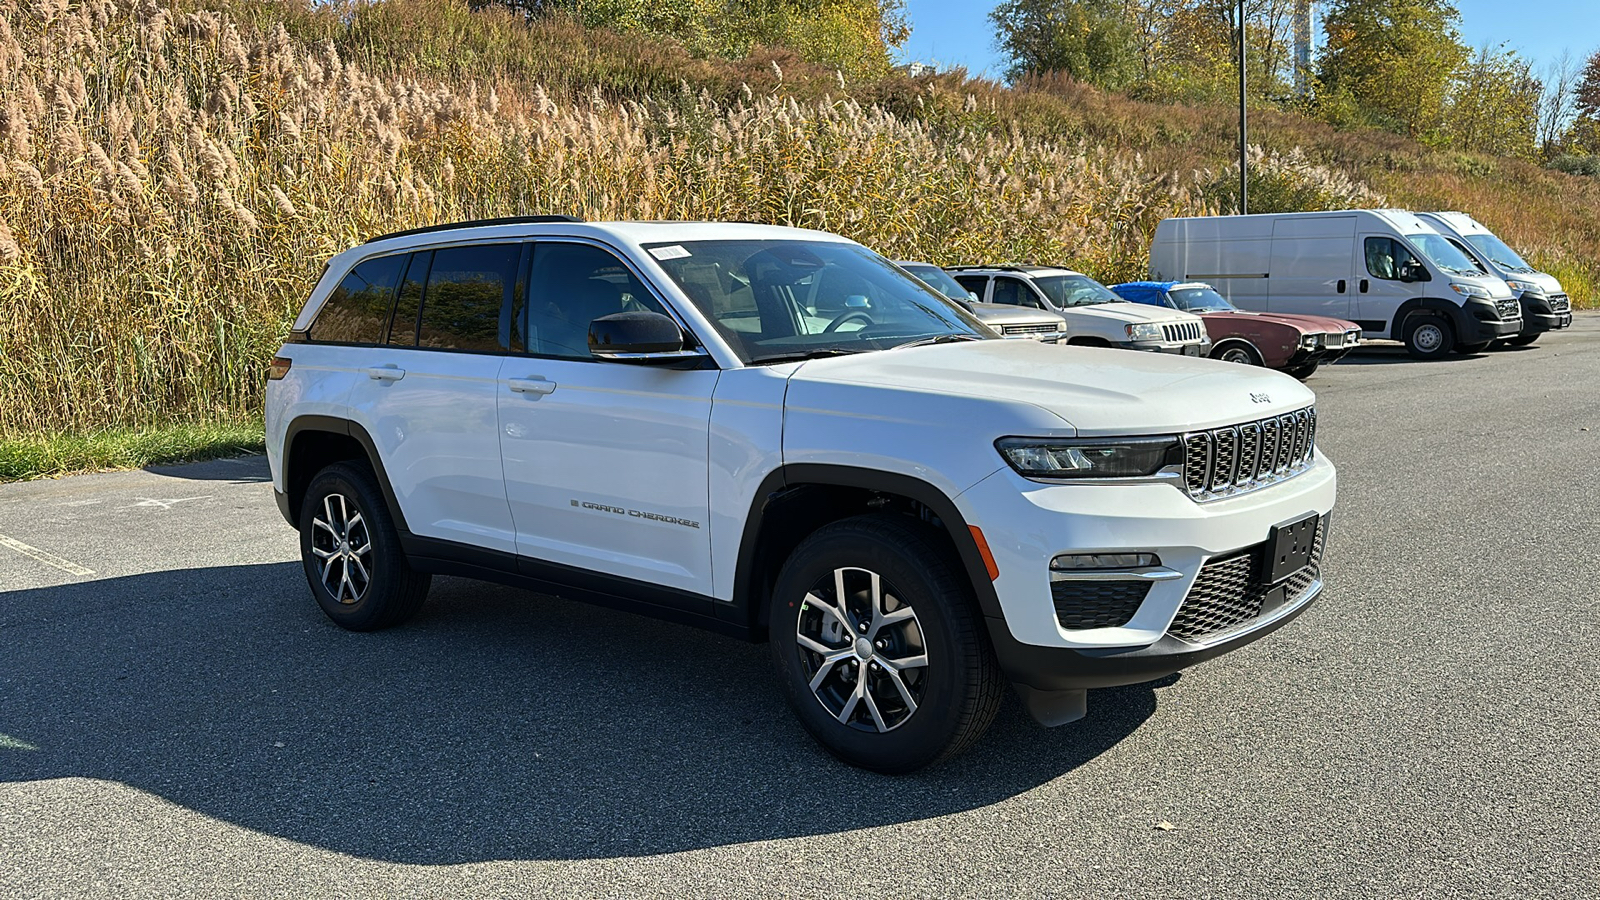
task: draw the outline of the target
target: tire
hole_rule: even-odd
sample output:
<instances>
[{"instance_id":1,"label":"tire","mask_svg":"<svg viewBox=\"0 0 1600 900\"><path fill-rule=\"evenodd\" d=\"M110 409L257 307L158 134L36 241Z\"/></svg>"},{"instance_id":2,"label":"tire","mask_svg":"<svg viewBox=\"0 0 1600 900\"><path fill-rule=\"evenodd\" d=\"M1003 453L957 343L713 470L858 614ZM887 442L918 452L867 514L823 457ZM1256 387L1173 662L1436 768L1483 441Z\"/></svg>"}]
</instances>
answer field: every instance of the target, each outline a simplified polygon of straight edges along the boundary
<instances>
[{"instance_id":1,"label":"tire","mask_svg":"<svg viewBox=\"0 0 1600 900\"><path fill-rule=\"evenodd\" d=\"M1504 343L1510 346L1522 347L1531 345L1537 341L1540 335L1536 334L1522 335L1505 339Z\"/></svg>"},{"instance_id":2,"label":"tire","mask_svg":"<svg viewBox=\"0 0 1600 900\"><path fill-rule=\"evenodd\" d=\"M300 509L302 561L307 581L318 604L333 622L351 631L373 631L401 624L417 613L426 598L432 576L413 572L406 559L386 501L369 469L360 464L341 462L325 468L312 479Z\"/></svg>"},{"instance_id":3,"label":"tire","mask_svg":"<svg viewBox=\"0 0 1600 900\"><path fill-rule=\"evenodd\" d=\"M1220 349L1214 348L1210 355L1213 359L1245 365L1262 366L1263 362L1261 355L1254 347L1247 343L1239 341L1233 341L1222 345Z\"/></svg>"},{"instance_id":4,"label":"tire","mask_svg":"<svg viewBox=\"0 0 1600 900\"><path fill-rule=\"evenodd\" d=\"M1407 351L1413 358L1427 360L1439 359L1449 355L1455 344L1455 336L1453 327L1450 322L1442 317L1434 315L1414 315L1407 319L1404 335L1404 343Z\"/></svg>"},{"instance_id":5,"label":"tire","mask_svg":"<svg viewBox=\"0 0 1600 900\"><path fill-rule=\"evenodd\" d=\"M926 527L895 515L868 515L831 523L804 539L781 568L770 604L771 657L782 688L801 725L831 754L849 764L885 774L905 774L942 762L968 749L990 725L1000 704L1004 681L966 578L953 570ZM837 602L841 581L846 601Z\"/></svg>"},{"instance_id":6,"label":"tire","mask_svg":"<svg viewBox=\"0 0 1600 900\"><path fill-rule=\"evenodd\" d=\"M1478 342L1480 343L1465 344L1457 343L1454 348L1454 352L1461 355L1470 355L1482 352L1489 348L1492 342Z\"/></svg>"},{"instance_id":7,"label":"tire","mask_svg":"<svg viewBox=\"0 0 1600 900\"><path fill-rule=\"evenodd\" d=\"M1286 373L1302 381L1309 379L1317 370L1320 364L1320 361L1298 366L1292 367L1285 369Z\"/></svg>"}]
</instances>

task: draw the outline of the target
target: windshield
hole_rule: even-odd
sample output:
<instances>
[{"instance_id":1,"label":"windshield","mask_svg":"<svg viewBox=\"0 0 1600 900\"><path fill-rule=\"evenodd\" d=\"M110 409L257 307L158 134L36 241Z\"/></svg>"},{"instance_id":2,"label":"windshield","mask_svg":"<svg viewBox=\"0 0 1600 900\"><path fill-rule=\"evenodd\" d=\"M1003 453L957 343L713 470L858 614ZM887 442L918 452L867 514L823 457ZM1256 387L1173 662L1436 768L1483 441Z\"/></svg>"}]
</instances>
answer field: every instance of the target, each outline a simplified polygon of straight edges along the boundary
<instances>
[{"instance_id":1,"label":"windshield","mask_svg":"<svg viewBox=\"0 0 1600 900\"><path fill-rule=\"evenodd\" d=\"M901 264L903 268L949 298L963 302L968 302L972 299L968 291L943 269L929 264Z\"/></svg>"},{"instance_id":2,"label":"windshield","mask_svg":"<svg viewBox=\"0 0 1600 900\"><path fill-rule=\"evenodd\" d=\"M960 307L865 248L849 243L793 240L725 240L646 245L646 249L707 318L746 364L886 349L905 344L941 339L990 339L996 336Z\"/></svg>"},{"instance_id":3,"label":"windshield","mask_svg":"<svg viewBox=\"0 0 1600 900\"><path fill-rule=\"evenodd\" d=\"M1034 284L1045 293L1053 305L1059 308L1067 308L1113 302L1125 302L1122 298L1100 283L1083 275L1058 275L1054 276L1037 276L1032 279Z\"/></svg>"},{"instance_id":4,"label":"windshield","mask_svg":"<svg viewBox=\"0 0 1600 900\"><path fill-rule=\"evenodd\" d=\"M1168 295L1173 306L1180 310L1196 313L1219 311L1236 311L1236 307L1210 287L1180 287L1169 290Z\"/></svg>"},{"instance_id":5,"label":"windshield","mask_svg":"<svg viewBox=\"0 0 1600 900\"><path fill-rule=\"evenodd\" d=\"M1515 272L1532 273L1536 271L1516 252L1493 234L1475 234L1466 236L1466 240L1481 253L1502 269Z\"/></svg>"},{"instance_id":6,"label":"windshield","mask_svg":"<svg viewBox=\"0 0 1600 900\"><path fill-rule=\"evenodd\" d=\"M1431 261L1441 270L1451 275L1471 276L1480 274L1473 262L1458 249L1437 233L1420 233L1407 236L1407 240L1424 256Z\"/></svg>"}]
</instances>

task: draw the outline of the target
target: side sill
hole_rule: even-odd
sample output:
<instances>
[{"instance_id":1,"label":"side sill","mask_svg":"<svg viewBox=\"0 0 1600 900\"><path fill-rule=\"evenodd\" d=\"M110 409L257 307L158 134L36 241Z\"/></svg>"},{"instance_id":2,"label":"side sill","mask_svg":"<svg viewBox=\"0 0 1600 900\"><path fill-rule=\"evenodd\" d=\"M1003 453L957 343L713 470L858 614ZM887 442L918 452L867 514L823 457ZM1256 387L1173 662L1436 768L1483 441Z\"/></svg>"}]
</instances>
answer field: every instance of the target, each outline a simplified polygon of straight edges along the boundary
<instances>
[{"instance_id":1,"label":"side sill","mask_svg":"<svg viewBox=\"0 0 1600 900\"><path fill-rule=\"evenodd\" d=\"M491 582L691 626L749 641L758 639L749 625L718 616L719 609L730 605L706 596L523 556L402 532L399 536L410 565L419 572L463 577Z\"/></svg>"}]
</instances>

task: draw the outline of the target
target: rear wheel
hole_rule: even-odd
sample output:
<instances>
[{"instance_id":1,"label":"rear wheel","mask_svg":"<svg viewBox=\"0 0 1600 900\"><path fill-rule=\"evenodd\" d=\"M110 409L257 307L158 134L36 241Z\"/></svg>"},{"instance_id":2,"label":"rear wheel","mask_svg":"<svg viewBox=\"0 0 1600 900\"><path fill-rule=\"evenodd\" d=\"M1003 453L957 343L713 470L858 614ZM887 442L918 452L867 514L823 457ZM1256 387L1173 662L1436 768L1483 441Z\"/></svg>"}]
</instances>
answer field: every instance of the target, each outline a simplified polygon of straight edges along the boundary
<instances>
[{"instance_id":1,"label":"rear wheel","mask_svg":"<svg viewBox=\"0 0 1600 900\"><path fill-rule=\"evenodd\" d=\"M302 559L307 581L320 607L339 626L356 631L377 630L402 623L414 615L425 600L432 577L412 571L405 557L386 502L370 471L360 464L341 462L325 468L314 477L303 500L300 515Z\"/></svg>"},{"instance_id":2,"label":"rear wheel","mask_svg":"<svg viewBox=\"0 0 1600 900\"><path fill-rule=\"evenodd\" d=\"M1511 346L1527 346L1533 344L1538 338L1540 334L1521 335L1506 339L1504 343Z\"/></svg>"},{"instance_id":3,"label":"rear wheel","mask_svg":"<svg viewBox=\"0 0 1600 900\"><path fill-rule=\"evenodd\" d=\"M1453 326L1445 319L1436 315L1420 314L1411 316L1407 321L1404 334L1405 347L1411 356L1418 359L1439 359L1449 354L1454 346L1455 338Z\"/></svg>"},{"instance_id":4,"label":"rear wheel","mask_svg":"<svg viewBox=\"0 0 1600 900\"><path fill-rule=\"evenodd\" d=\"M967 749L989 727L1000 702L1004 682L966 582L954 572L924 526L892 516L860 516L825 526L804 540L781 569L771 600L770 639L773 661L782 688L801 723L826 750L847 763L883 773L908 773L949 758Z\"/></svg>"}]
</instances>

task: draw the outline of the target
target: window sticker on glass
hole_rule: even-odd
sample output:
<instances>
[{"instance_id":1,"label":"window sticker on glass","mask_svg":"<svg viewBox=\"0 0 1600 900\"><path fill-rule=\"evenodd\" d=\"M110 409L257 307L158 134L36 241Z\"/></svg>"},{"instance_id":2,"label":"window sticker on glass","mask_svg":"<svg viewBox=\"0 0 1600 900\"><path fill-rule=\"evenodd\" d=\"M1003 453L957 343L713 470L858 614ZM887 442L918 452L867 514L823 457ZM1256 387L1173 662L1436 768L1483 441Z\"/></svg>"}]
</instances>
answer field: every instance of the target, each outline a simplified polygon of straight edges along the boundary
<instances>
[{"instance_id":1,"label":"window sticker on glass","mask_svg":"<svg viewBox=\"0 0 1600 900\"><path fill-rule=\"evenodd\" d=\"M680 245L670 245L668 246L651 248L649 251L656 259L662 261L687 257L691 256L690 252Z\"/></svg>"}]
</instances>

